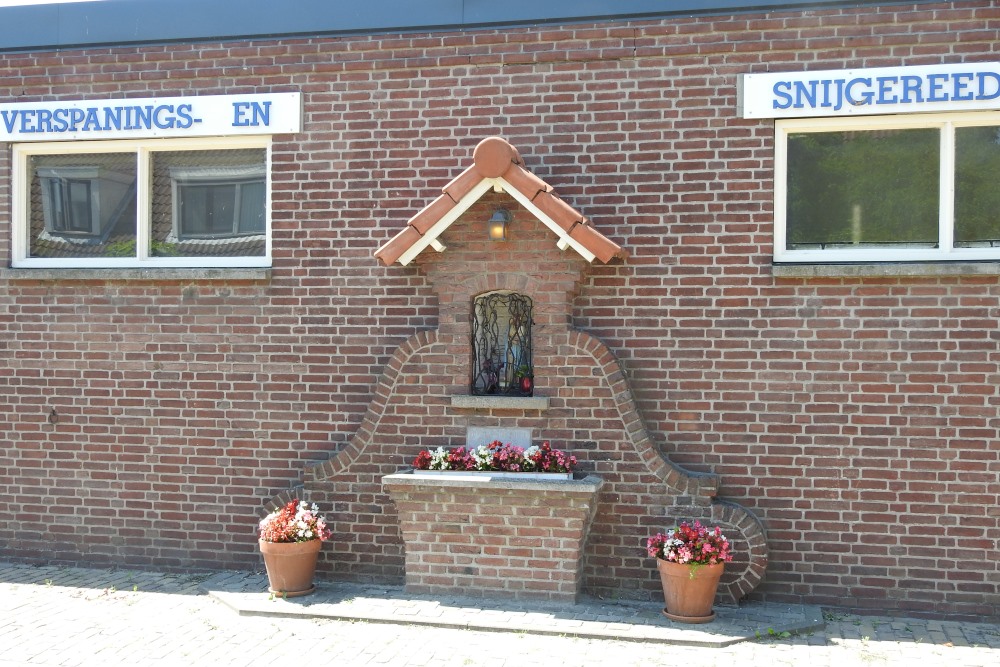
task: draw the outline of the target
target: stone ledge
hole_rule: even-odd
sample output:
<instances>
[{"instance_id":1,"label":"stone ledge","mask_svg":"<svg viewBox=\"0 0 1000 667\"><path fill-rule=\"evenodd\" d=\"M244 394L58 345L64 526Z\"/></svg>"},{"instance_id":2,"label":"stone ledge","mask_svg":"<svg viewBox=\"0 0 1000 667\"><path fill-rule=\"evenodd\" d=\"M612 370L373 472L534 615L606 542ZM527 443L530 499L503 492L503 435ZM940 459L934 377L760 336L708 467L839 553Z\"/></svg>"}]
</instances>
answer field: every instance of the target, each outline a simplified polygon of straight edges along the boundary
<instances>
[{"instance_id":1,"label":"stone ledge","mask_svg":"<svg viewBox=\"0 0 1000 667\"><path fill-rule=\"evenodd\" d=\"M104 282L123 281L223 280L244 281L265 281L271 278L271 268L191 268L158 267L154 268L85 268L52 269L12 268L0 270L0 280L79 281L100 281Z\"/></svg>"},{"instance_id":2,"label":"stone ledge","mask_svg":"<svg viewBox=\"0 0 1000 667\"><path fill-rule=\"evenodd\" d=\"M795 634L824 631L825 624L820 607L808 605L750 602L739 606L715 605L716 620L703 626L668 622L661 614L663 603L626 600L613 601L581 595L576 605L559 602L502 599L494 596L419 595L407 593L402 586L318 581L315 594L304 598L279 599L267 593L266 575L240 572L221 572L200 584L201 590L241 616L324 619L412 625L546 636L564 636L595 639L637 641L670 645L719 648L742 642L774 637L784 632Z\"/></svg>"},{"instance_id":3,"label":"stone ledge","mask_svg":"<svg viewBox=\"0 0 1000 667\"><path fill-rule=\"evenodd\" d=\"M554 479L546 478L534 479L518 478L512 479L498 474L493 476L488 472L456 472L452 475L430 476L414 475L413 470L384 476L382 480L384 487L427 486L461 488L511 489L528 492L556 491L562 493L594 493L602 488L604 481L602 477L590 474L578 479Z\"/></svg>"},{"instance_id":4,"label":"stone ledge","mask_svg":"<svg viewBox=\"0 0 1000 667\"><path fill-rule=\"evenodd\" d=\"M484 410L546 410L549 406L549 397L485 396L461 395L451 397L451 405L456 408Z\"/></svg>"},{"instance_id":5,"label":"stone ledge","mask_svg":"<svg viewBox=\"0 0 1000 667\"><path fill-rule=\"evenodd\" d=\"M947 276L1000 276L1000 262L985 261L981 262L968 262L926 262L906 263L902 262L851 264L772 264L772 272L775 277L786 278L838 277L924 277Z\"/></svg>"}]
</instances>

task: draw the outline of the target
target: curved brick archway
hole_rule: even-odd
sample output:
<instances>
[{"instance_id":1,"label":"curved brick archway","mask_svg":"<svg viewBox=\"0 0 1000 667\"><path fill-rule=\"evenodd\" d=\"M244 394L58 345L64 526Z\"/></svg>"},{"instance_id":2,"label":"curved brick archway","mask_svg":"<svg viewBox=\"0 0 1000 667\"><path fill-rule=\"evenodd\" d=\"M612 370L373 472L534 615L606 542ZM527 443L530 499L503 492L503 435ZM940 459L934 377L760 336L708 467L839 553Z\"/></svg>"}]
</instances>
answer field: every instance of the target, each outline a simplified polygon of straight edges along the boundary
<instances>
[{"instance_id":1,"label":"curved brick archway","mask_svg":"<svg viewBox=\"0 0 1000 667\"><path fill-rule=\"evenodd\" d=\"M598 377L604 390L604 414L613 406L618 426L619 455L628 455L651 475L662 488L650 488L649 496L661 498L659 505L643 509L651 514L646 522L629 530L612 518L636 509L621 498L633 473L623 474L597 456L588 455L588 450L567 447L581 458L582 465L601 474L610 483L601 500L594 530L596 543L585 548L585 557L589 562L585 589L604 594L625 595L631 597L655 593L655 588L642 586L656 570L647 563L615 576L615 586L595 575L608 567L604 553L608 545L619 560L626 561L640 554L643 537L679 519L698 519L723 526L735 544L739 556L728 569L719 593L732 602L745 597L760 583L767 565L767 545L762 525L749 511L734 503L714 500L718 479L713 475L691 473L671 463L654 444L642 422L632 392L616 358L605 345L585 332L568 329L563 344L572 350L572 357L592 360L587 366L590 377ZM373 484L372 474L363 472L374 464L379 475L394 472L407 464L390 444L412 393L406 388L423 385L420 369L427 365L427 358L442 354L438 330L418 333L403 343L393 355L377 385L374 398L359 430L347 445L327 461L308 470L304 496L316 501L337 506L329 491L338 487ZM350 566L349 549L337 549L324 568L329 573L352 579L401 579L403 568L373 576L369 570ZM398 532L394 530L395 514L389 502L362 524L376 526L382 518L379 534L389 538L394 556L400 556ZM521 281L505 279L492 280L476 279L470 285L478 289L517 289ZM454 410L450 418L458 429L470 420L463 410ZM340 533L336 539L341 545L351 542ZM545 417L534 417L527 420L534 424ZM440 406L443 400L428 401ZM274 501L287 499L287 494Z\"/></svg>"},{"instance_id":2,"label":"curved brick archway","mask_svg":"<svg viewBox=\"0 0 1000 667\"><path fill-rule=\"evenodd\" d=\"M422 252L411 259L426 276L438 300L438 329L414 334L395 351L375 387L374 398L358 431L345 447L307 473L305 493L312 499L334 507L334 546L326 550L321 568L331 575L356 580L402 580L404 569L403 543L393 503L381 487L381 478L407 467L419 450L464 444L469 427L528 428L535 443L546 440L578 457L580 471L599 475L603 481L589 538L582 554L585 590L599 595L654 599L661 594L658 574L644 551L645 538L685 519L721 524L734 544L738 559L728 568L719 593L733 602L747 595L761 582L767 563L767 545L762 524L739 504L714 501L720 484L716 475L690 472L670 462L647 431L625 374L609 348L593 336L573 328L573 300L589 262L577 253L564 252L553 245L551 227L505 192L487 192L434 237L444 252ZM471 305L477 295L497 290L514 291L533 298L532 341L536 396L546 397L548 407L541 410L536 402L487 404L471 408L452 399L469 393L471 350ZM498 206L511 210L513 218L506 243L489 242L485 222Z\"/></svg>"}]
</instances>

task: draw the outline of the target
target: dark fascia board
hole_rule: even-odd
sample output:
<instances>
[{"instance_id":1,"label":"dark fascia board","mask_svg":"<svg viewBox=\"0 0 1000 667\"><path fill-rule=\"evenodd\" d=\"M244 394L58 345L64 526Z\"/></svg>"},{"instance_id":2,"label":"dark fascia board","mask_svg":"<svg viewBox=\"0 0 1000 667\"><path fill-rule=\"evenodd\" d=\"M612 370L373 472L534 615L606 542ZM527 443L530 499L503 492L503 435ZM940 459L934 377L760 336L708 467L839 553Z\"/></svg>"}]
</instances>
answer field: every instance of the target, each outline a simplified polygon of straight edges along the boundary
<instances>
[{"instance_id":1,"label":"dark fascia board","mask_svg":"<svg viewBox=\"0 0 1000 667\"><path fill-rule=\"evenodd\" d=\"M259 37L389 33L618 19L842 6L893 4L893 0L879 2L823 0L500 0L302 0L279 2L271 0L109 0L61 3L53 4L0 7L0 51L23 51L168 42L222 41Z\"/></svg>"}]
</instances>

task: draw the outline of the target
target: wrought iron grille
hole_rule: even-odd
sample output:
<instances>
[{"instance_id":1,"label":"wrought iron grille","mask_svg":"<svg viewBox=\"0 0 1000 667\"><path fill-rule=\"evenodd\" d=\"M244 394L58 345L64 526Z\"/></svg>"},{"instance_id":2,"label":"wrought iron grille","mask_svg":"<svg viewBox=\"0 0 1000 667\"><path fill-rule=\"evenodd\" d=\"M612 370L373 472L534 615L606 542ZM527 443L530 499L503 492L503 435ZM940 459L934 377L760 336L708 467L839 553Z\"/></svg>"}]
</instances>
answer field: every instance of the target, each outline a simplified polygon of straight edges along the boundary
<instances>
[{"instance_id":1,"label":"wrought iron grille","mask_svg":"<svg viewBox=\"0 0 1000 667\"><path fill-rule=\"evenodd\" d=\"M532 299L521 294L496 292L477 297L474 302L472 317L472 346L473 350L471 391L473 395L502 395L529 396L533 395L534 379L531 342L532 314Z\"/></svg>"}]
</instances>

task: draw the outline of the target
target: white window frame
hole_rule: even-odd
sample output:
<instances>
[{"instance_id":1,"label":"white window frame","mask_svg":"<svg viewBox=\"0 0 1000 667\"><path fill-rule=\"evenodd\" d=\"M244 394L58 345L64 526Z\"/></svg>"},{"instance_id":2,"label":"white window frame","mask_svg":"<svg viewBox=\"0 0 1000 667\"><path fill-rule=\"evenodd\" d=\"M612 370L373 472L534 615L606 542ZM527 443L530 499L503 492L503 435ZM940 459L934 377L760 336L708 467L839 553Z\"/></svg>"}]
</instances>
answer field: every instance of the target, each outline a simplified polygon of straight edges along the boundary
<instances>
[{"instance_id":1,"label":"white window frame","mask_svg":"<svg viewBox=\"0 0 1000 667\"><path fill-rule=\"evenodd\" d=\"M1000 260L1000 248L954 248L954 211L955 129L961 127L1000 125L1000 112L970 112L962 113L793 119L775 121L774 262L821 264L846 263L923 262ZM911 248L890 246L818 249L787 249L787 140L789 134L876 130L891 129L940 129L940 170L938 228L938 248Z\"/></svg>"},{"instance_id":2,"label":"white window frame","mask_svg":"<svg viewBox=\"0 0 1000 667\"><path fill-rule=\"evenodd\" d=\"M272 261L271 136L234 137L31 143L14 144L12 151L13 164L12 249L12 268L153 268L157 267L184 268L271 267ZM149 255L151 227L152 154L156 152L177 151L230 150L237 149L265 149L265 252L263 256L234 257L154 257ZM136 257L60 258L30 257L29 201L32 176L28 170L30 157L38 155L61 155L77 153L136 153L137 201Z\"/></svg>"}]
</instances>

